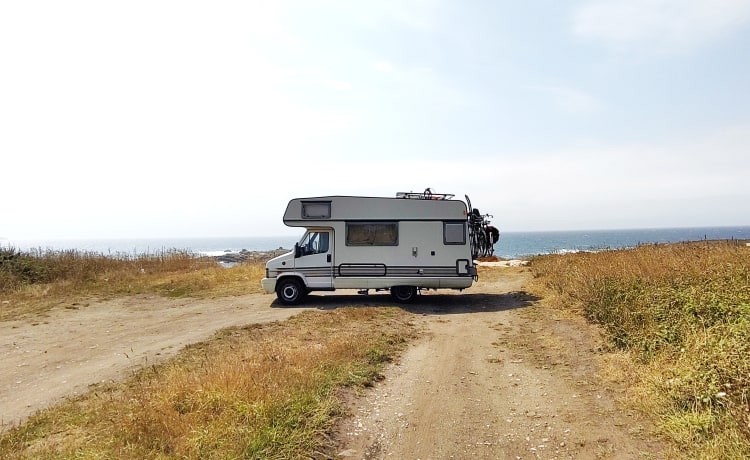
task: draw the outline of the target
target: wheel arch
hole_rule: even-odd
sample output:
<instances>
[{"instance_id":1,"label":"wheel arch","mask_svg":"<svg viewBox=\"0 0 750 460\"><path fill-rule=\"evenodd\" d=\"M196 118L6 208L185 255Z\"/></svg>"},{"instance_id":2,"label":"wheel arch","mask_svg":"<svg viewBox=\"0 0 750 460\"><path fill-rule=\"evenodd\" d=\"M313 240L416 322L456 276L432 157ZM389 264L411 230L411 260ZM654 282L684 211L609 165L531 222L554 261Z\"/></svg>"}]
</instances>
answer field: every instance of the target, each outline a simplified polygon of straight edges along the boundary
<instances>
[{"instance_id":1,"label":"wheel arch","mask_svg":"<svg viewBox=\"0 0 750 460\"><path fill-rule=\"evenodd\" d=\"M296 272L290 272L284 273L279 275L276 280L276 285L279 285L283 281L289 280L291 278L296 278L301 284L305 289L309 289L306 277L302 273Z\"/></svg>"}]
</instances>

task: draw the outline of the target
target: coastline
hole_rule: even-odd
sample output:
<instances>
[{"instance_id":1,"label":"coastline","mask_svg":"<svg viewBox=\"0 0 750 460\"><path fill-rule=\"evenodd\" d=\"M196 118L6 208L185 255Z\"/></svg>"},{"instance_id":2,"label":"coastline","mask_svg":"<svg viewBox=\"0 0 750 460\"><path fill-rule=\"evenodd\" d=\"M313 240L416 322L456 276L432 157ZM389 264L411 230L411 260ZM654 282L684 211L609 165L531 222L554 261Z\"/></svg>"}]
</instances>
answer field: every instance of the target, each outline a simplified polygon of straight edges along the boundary
<instances>
[{"instance_id":1,"label":"coastline","mask_svg":"<svg viewBox=\"0 0 750 460\"><path fill-rule=\"evenodd\" d=\"M704 227L610 230L506 232L501 228L500 240L495 246L495 256L506 260L523 259L537 255L579 252L593 252L610 249L630 248L645 244L674 243L688 241L733 240L750 240L750 225L729 227ZM105 239L32 240L8 239L0 240L0 246L10 247L27 252L63 251L72 250L115 257L135 257L143 255L159 255L173 251L189 252L201 256L219 257L228 254L250 252L258 255L239 256L247 258L259 257L282 248L292 248L300 236L272 237L161 238Z\"/></svg>"},{"instance_id":2,"label":"coastline","mask_svg":"<svg viewBox=\"0 0 750 460\"><path fill-rule=\"evenodd\" d=\"M225 264L234 264L250 262L264 262L280 255L290 252L290 249L281 248L265 251L251 251L244 249L237 252L225 252L224 254L213 256L209 255L205 257L211 257L215 259L220 263Z\"/></svg>"}]
</instances>

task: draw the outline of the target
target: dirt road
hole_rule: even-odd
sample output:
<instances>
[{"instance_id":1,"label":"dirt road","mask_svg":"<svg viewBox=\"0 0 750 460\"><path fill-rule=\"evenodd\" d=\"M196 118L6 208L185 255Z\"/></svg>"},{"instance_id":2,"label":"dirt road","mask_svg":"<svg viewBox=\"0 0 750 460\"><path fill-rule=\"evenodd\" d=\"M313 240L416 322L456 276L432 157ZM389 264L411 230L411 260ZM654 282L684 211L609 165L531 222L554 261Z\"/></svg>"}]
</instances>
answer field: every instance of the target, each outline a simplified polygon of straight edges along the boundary
<instances>
[{"instance_id":1,"label":"dirt road","mask_svg":"<svg viewBox=\"0 0 750 460\"><path fill-rule=\"evenodd\" d=\"M0 427L17 424L36 411L72 395L87 391L89 386L97 383L121 379L136 368L154 363L176 353L185 345L205 340L218 330L231 326L282 320L299 313L301 309L268 308L274 297L262 294L206 300L182 299L167 299L155 296L140 296L116 299L89 305L72 305L50 312L47 316L31 320L0 322Z\"/></svg>"},{"instance_id":2,"label":"dirt road","mask_svg":"<svg viewBox=\"0 0 750 460\"><path fill-rule=\"evenodd\" d=\"M648 438L649 424L636 414L624 410L616 403L625 390L616 384L599 379L602 340L597 329L579 318L557 312L523 291L529 273L514 271L491 285L478 285L457 298L443 295L414 308L420 314L423 335L387 373L383 382L353 403L352 416L339 427L340 457L375 459L533 459L660 458L663 446Z\"/></svg>"},{"instance_id":3,"label":"dirt road","mask_svg":"<svg viewBox=\"0 0 750 460\"><path fill-rule=\"evenodd\" d=\"M598 377L601 371L601 340L596 329L577 317L565 316L524 292L530 275L524 268L501 268L502 276L488 278L461 294L428 293L406 309L414 315L422 335L386 373L386 378L365 394L351 401L351 417L340 422L338 454L343 458L444 459L481 458L658 458L663 446L646 439L650 426L636 415L616 405L623 389ZM381 297L315 295L301 308L274 308L272 295L252 295L206 300L174 300L151 296L140 296L92 304L67 306L35 321L0 322L0 418L4 426L20 423L32 413L66 397L85 392L91 384L124 378L132 370L172 355L185 345L209 338L215 331L230 326L285 319L307 308L329 309L347 305L376 305L391 301Z\"/></svg>"}]
</instances>

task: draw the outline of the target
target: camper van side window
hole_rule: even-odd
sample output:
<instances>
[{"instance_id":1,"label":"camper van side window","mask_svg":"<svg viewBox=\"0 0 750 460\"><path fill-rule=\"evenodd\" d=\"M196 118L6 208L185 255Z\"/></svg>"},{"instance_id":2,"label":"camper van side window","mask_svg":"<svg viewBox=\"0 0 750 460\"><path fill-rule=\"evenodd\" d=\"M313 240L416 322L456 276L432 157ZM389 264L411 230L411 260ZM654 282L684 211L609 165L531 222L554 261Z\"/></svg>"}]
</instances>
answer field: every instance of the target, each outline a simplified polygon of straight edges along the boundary
<instances>
[{"instance_id":1,"label":"camper van side window","mask_svg":"<svg viewBox=\"0 0 750 460\"><path fill-rule=\"evenodd\" d=\"M331 215L331 202L302 202L302 219L330 219Z\"/></svg>"},{"instance_id":2,"label":"camper van side window","mask_svg":"<svg viewBox=\"0 0 750 460\"><path fill-rule=\"evenodd\" d=\"M449 245L449 244L462 245L466 244L466 222L444 222L444 244Z\"/></svg>"},{"instance_id":3,"label":"camper van side window","mask_svg":"<svg viewBox=\"0 0 750 460\"><path fill-rule=\"evenodd\" d=\"M346 246L394 246L398 245L398 222L378 222L376 223L346 223Z\"/></svg>"}]
</instances>

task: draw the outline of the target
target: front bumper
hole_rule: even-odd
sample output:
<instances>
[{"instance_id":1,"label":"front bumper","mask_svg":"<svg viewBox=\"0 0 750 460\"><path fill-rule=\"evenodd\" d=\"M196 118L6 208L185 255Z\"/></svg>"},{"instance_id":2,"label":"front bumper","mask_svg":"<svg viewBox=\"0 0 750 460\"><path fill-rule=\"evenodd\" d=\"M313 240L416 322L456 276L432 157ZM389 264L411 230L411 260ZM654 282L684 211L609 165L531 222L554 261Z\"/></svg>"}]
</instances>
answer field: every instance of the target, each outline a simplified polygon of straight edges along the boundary
<instances>
[{"instance_id":1,"label":"front bumper","mask_svg":"<svg viewBox=\"0 0 750 460\"><path fill-rule=\"evenodd\" d=\"M262 278L261 283L262 287L265 292L270 294L275 292L276 280L277 282L276 278Z\"/></svg>"}]
</instances>

